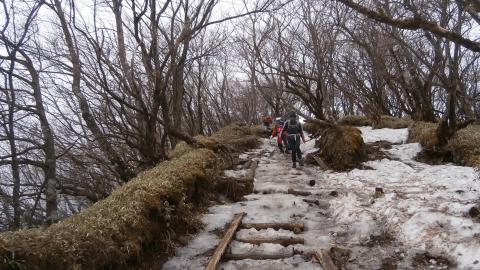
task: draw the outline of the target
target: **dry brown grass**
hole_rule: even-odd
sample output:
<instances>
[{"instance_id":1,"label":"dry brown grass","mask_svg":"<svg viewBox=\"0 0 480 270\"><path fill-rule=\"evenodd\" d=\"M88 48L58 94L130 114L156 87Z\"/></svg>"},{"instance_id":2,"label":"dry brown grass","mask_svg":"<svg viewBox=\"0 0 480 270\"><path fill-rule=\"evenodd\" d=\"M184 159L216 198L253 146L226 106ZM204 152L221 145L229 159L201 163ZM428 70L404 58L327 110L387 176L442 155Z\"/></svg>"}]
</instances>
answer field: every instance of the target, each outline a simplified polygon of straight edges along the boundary
<instances>
[{"instance_id":1,"label":"dry brown grass","mask_svg":"<svg viewBox=\"0 0 480 270\"><path fill-rule=\"evenodd\" d=\"M374 121L372 127L375 129L388 128L395 129L408 128L413 122L410 118L404 117L406 118L400 118L389 116L381 116L379 119Z\"/></svg>"},{"instance_id":2,"label":"dry brown grass","mask_svg":"<svg viewBox=\"0 0 480 270\"><path fill-rule=\"evenodd\" d=\"M435 150L439 144L437 133L438 124L429 122L417 122L413 122L409 127L408 143L418 142L426 149L431 150Z\"/></svg>"},{"instance_id":3,"label":"dry brown grass","mask_svg":"<svg viewBox=\"0 0 480 270\"><path fill-rule=\"evenodd\" d=\"M220 144L226 145L236 151L242 151L246 149L255 147L258 143L258 137L263 135L264 130L261 126L240 124L231 124L219 130L211 136L198 135L198 136L193 137L208 148L212 148ZM194 148L184 142L180 142L169 154L169 158L176 158L192 150Z\"/></svg>"},{"instance_id":4,"label":"dry brown grass","mask_svg":"<svg viewBox=\"0 0 480 270\"><path fill-rule=\"evenodd\" d=\"M348 170L356 167L365 159L364 142L362 138L360 129L350 126L335 126L325 130L318 142L320 149L320 155L327 164L330 167L336 170Z\"/></svg>"},{"instance_id":5,"label":"dry brown grass","mask_svg":"<svg viewBox=\"0 0 480 270\"><path fill-rule=\"evenodd\" d=\"M372 126L373 123L372 120L365 116L353 115L345 115L338 120L338 124L342 125L359 126Z\"/></svg>"},{"instance_id":6,"label":"dry brown grass","mask_svg":"<svg viewBox=\"0 0 480 270\"><path fill-rule=\"evenodd\" d=\"M450 139L446 148L451 152L455 163L463 165L480 167L480 125L472 125L460 130Z\"/></svg>"},{"instance_id":7,"label":"dry brown grass","mask_svg":"<svg viewBox=\"0 0 480 270\"><path fill-rule=\"evenodd\" d=\"M450 152L453 160L456 164L469 166L480 167L480 125L470 125L463 129L457 131L455 135L449 140L447 145L443 150L438 148L439 143L437 134L437 130L439 125L438 123L420 122L414 122L409 128L409 135L408 142L419 142L425 150L436 152L441 151L446 152Z\"/></svg>"},{"instance_id":8,"label":"dry brown grass","mask_svg":"<svg viewBox=\"0 0 480 270\"><path fill-rule=\"evenodd\" d=\"M211 194L214 181L227 162L225 156L217 154L212 150L204 148L178 151L174 159L164 162L153 168L142 173L115 191L108 197L77 214L48 227L4 233L0 234L0 269L53 269L125 269L141 260L147 250L154 248L165 254L173 250L176 236L196 229L200 225L195 216L195 211ZM204 141L212 140L227 145L232 142L234 147L241 148L251 146L251 140L247 137L252 135L254 128L244 128L237 126L230 126Z\"/></svg>"},{"instance_id":9,"label":"dry brown grass","mask_svg":"<svg viewBox=\"0 0 480 270\"><path fill-rule=\"evenodd\" d=\"M324 129L324 128L317 124L313 123L306 122L302 124L302 129L307 132L313 135L316 135L321 133Z\"/></svg>"}]
</instances>

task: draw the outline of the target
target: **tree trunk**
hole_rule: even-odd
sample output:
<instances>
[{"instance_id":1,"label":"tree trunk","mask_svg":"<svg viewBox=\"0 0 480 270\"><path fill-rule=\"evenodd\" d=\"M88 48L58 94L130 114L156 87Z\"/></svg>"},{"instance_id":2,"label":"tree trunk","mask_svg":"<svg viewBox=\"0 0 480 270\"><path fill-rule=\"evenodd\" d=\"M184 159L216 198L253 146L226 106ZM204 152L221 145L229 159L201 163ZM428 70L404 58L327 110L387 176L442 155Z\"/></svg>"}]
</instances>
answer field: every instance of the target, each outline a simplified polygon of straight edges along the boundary
<instances>
[{"instance_id":1,"label":"tree trunk","mask_svg":"<svg viewBox=\"0 0 480 270\"><path fill-rule=\"evenodd\" d=\"M199 68L198 72L199 72L198 78L197 93L197 122L196 124L197 128L196 132L199 134L203 135L204 133L203 108L202 91L203 83L202 79L203 65L202 61L200 60L198 64L199 64Z\"/></svg>"},{"instance_id":2,"label":"tree trunk","mask_svg":"<svg viewBox=\"0 0 480 270\"><path fill-rule=\"evenodd\" d=\"M15 140L15 130L14 125L15 117L14 117L16 102L16 95L13 82L13 72L15 68L15 61L12 60L9 68L8 73L9 86L10 94L6 94L8 105L8 129L6 126L7 135L9 143L11 154L11 166L13 182L12 200L13 216L13 220L12 229L14 230L19 229L21 224L20 219L21 214L20 203L20 188L21 184L20 177L20 171L18 161L17 152L17 148ZM12 52L12 57L15 58L16 53L16 49Z\"/></svg>"},{"instance_id":3,"label":"tree trunk","mask_svg":"<svg viewBox=\"0 0 480 270\"><path fill-rule=\"evenodd\" d=\"M45 187L46 205L46 219L48 224L52 224L58 220L57 184L56 171L56 157L54 135L47 118L42 96L39 75L36 69L35 69L31 60L25 53L21 53L27 59L27 68L32 79L32 85L34 93L35 105L40 122L44 143L43 149L45 154L45 168L44 168L46 188Z\"/></svg>"},{"instance_id":4,"label":"tree trunk","mask_svg":"<svg viewBox=\"0 0 480 270\"><path fill-rule=\"evenodd\" d=\"M81 90L81 62L72 36L70 32L60 0L54 0L55 7L54 10L57 13L68 49L71 62L72 62L73 72L72 90L79 103L80 110L83 118L87 126L95 138L99 146L106 155L114 167L120 179L125 182L126 182L135 175L134 174L115 151L97 124L89 106L88 102Z\"/></svg>"}]
</instances>

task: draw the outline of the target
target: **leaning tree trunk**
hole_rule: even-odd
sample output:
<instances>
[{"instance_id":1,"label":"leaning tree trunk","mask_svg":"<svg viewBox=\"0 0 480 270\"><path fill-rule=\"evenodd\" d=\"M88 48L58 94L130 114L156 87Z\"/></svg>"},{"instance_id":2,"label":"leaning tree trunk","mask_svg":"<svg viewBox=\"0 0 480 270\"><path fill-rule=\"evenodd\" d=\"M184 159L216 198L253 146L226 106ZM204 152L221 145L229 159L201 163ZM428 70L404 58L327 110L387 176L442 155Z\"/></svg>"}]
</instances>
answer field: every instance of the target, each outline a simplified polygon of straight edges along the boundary
<instances>
[{"instance_id":1,"label":"leaning tree trunk","mask_svg":"<svg viewBox=\"0 0 480 270\"><path fill-rule=\"evenodd\" d=\"M73 75L72 90L78 101L82 116L87 126L92 133L98 143L99 146L106 155L114 167L120 179L125 182L134 176L134 173L129 169L127 165L116 152L107 139L96 122L85 96L81 90L81 62L72 36L70 32L69 27L64 14L60 0L54 0L55 10L53 10L57 13L68 49L73 69Z\"/></svg>"},{"instance_id":2,"label":"leaning tree trunk","mask_svg":"<svg viewBox=\"0 0 480 270\"><path fill-rule=\"evenodd\" d=\"M31 60L25 53L21 53L27 60L26 65L32 79L32 85L34 93L35 105L40 122L44 143L43 149L45 154L45 169L44 167L45 178L46 213L47 224L51 224L58 220L58 210L57 189L56 166L56 157L54 135L47 118L42 97L39 75L36 69L35 69Z\"/></svg>"}]
</instances>

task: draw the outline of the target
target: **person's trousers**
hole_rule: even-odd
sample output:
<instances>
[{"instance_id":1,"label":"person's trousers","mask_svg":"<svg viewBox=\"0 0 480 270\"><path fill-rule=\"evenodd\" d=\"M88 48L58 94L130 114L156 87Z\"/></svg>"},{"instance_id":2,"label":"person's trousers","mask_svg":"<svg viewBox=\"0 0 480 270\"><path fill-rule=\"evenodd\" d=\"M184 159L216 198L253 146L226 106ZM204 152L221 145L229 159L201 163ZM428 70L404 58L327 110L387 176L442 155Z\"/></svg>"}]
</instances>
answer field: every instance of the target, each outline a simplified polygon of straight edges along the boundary
<instances>
[{"instance_id":1,"label":"person's trousers","mask_svg":"<svg viewBox=\"0 0 480 270\"><path fill-rule=\"evenodd\" d=\"M277 141L278 147L282 153L284 152L283 147L282 138L278 133L277 137Z\"/></svg>"},{"instance_id":2,"label":"person's trousers","mask_svg":"<svg viewBox=\"0 0 480 270\"><path fill-rule=\"evenodd\" d=\"M284 134L282 134L282 141L284 142L285 146L286 149L284 150L289 151L290 149L288 141L287 136L284 132Z\"/></svg>"},{"instance_id":3,"label":"person's trousers","mask_svg":"<svg viewBox=\"0 0 480 270\"><path fill-rule=\"evenodd\" d=\"M283 154L284 151L282 142L278 142L278 147Z\"/></svg>"},{"instance_id":4,"label":"person's trousers","mask_svg":"<svg viewBox=\"0 0 480 270\"><path fill-rule=\"evenodd\" d=\"M296 134L292 134L292 135L289 134L287 138L290 150L291 150L292 160L295 163L297 161L297 157L300 161L302 158L302 154L300 148L300 135Z\"/></svg>"}]
</instances>

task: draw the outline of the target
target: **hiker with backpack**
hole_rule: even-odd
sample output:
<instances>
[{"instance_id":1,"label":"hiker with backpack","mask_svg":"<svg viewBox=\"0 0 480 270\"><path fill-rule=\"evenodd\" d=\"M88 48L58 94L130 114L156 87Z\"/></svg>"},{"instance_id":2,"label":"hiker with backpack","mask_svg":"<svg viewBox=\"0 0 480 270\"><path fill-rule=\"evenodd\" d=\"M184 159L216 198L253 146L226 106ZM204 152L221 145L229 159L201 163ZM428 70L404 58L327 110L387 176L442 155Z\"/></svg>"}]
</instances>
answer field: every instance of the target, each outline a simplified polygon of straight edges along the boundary
<instances>
[{"instance_id":1,"label":"hiker with backpack","mask_svg":"<svg viewBox=\"0 0 480 270\"><path fill-rule=\"evenodd\" d=\"M296 168L296 164L297 158L301 167L304 165L300 148L300 139L305 143L305 139L301 125L297 118L296 114L293 112L288 112L288 121L284 124L282 132L285 131L288 133L287 137L287 141L289 145L291 151L293 166L291 167Z\"/></svg>"}]
</instances>

